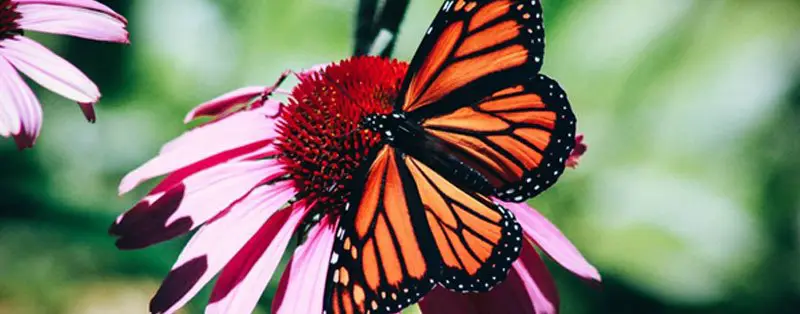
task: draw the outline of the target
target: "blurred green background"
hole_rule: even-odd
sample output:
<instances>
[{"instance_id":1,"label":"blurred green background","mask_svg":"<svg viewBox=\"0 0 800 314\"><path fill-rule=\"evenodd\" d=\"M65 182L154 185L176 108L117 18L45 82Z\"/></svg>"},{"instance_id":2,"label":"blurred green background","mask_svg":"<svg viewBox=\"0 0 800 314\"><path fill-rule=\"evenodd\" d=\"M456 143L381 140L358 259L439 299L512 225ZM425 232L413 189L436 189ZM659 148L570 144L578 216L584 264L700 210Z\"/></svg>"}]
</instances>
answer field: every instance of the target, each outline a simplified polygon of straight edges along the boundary
<instances>
[{"instance_id":1,"label":"blurred green background","mask_svg":"<svg viewBox=\"0 0 800 314\"><path fill-rule=\"evenodd\" d=\"M599 0L565 1L549 0L544 2L548 42L544 73L560 81L569 94L590 149L577 170L569 171L552 190L530 202L558 225L605 277L600 289L590 287L551 263L562 296L562 313L795 313L800 306L800 65L800 3L796 0ZM34 150L17 152L11 140L0 141L0 313L142 313L187 238L135 252L119 252L105 231L115 216L133 204L146 188L120 198L115 190L120 177L154 155L162 144L186 130L181 118L193 105L244 85L271 84L280 72L346 58L351 52L356 0L119 0L105 2L130 18L131 47L50 36L32 35L85 71L103 90L96 125L85 123L77 106L47 91L37 90L46 112L43 134ZM395 52L398 58L409 61L441 0L413 0ZM199 314L207 299L200 295L185 311ZM269 305L273 285L261 301Z\"/></svg>"}]
</instances>

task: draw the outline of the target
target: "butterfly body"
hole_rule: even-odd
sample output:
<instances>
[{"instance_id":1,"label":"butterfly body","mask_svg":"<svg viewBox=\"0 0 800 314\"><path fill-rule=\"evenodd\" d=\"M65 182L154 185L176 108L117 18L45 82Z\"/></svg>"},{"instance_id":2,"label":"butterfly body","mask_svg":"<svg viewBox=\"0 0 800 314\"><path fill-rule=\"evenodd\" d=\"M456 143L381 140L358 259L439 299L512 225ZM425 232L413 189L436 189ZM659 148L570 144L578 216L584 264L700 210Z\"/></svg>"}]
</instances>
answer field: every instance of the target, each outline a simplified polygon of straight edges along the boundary
<instances>
[{"instance_id":1,"label":"butterfly body","mask_svg":"<svg viewBox=\"0 0 800 314\"><path fill-rule=\"evenodd\" d=\"M335 314L370 313L394 313L416 302L437 285L462 293L487 291L504 280L522 245L521 229L513 214L493 201L492 196L506 201L521 202L542 192L558 180L574 142L575 119L564 92L554 80L538 73L543 61L544 37L540 2L533 0L447 0L430 27L411 63L391 113L367 115L359 124L362 129L382 136L378 145L359 167L349 185L350 195L344 214L340 217L330 265L324 312Z\"/></svg>"}]
</instances>

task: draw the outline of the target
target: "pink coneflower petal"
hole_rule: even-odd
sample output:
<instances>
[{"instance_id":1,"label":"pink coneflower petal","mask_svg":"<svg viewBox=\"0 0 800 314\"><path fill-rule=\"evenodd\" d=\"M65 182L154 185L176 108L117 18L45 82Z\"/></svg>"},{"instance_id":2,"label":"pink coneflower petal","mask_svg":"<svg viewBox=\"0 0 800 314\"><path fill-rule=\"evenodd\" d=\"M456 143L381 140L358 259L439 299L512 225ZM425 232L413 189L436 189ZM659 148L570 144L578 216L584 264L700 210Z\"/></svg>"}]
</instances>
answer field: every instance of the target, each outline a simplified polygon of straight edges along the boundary
<instances>
[{"instance_id":1,"label":"pink coneflower petal","mask_svg":"<svg viewBox=\"0 0 800 314\"><path fill-rule=\"evenodd\" d=\"M225 267L219 277L214 287L206 310L207 314L224 313L251 313L274 273L280 261L280 257L285 251L297 228L308 208L306 202L297 202L289 209L278 212L236 255Z\"/></svg>"},{"instance_id":2,"label":"pink coneflower petal","mask_svg":"<svg viewBox=\"0 0 800 314\"><path fill-rule=\"evenodd\" d=\"M509 309L508 313L528 313L545 314L558 312L560 302L556 285L545 264L529 241L525 241L520 257L513 265L513 275L511 281L501 285L488 294L479 296L484 302L490 304L490 308L498 308L505 304L505 308Z\"/></svg>"},{"instance_id":3,"label":"pink coneflower petal","mask_svg":"<svg viewBox=\"0 0 800 314\"><path fill-rule=\"evenodd\" d=\"M243 105L264 92L267 87L265 86L252 86L238 89L227 93L197 106L188 113L184 119L184 123L187 123L199 117L208 116L216 116L224 113L239 105Z\"/></svg>"},{"instance_id":4,"label":"pink coneflower petal","mask_svg":"<svg viewBox=\"0 0 800 314\"><path fill-rule=\"evenodd\" d=\"M92 10L77 6L30 3L21 3L16 10L23 16L17 21L22 29L56 34L73 36L93 40L123 43L129 43L126 22L104 12Z\"/></svg>"},{"instance_id":5,"label":"pink coneflower petal","mask_svg":"<svg viewBox=\"0 0 800 314\"><path fill-rule=\"evenodd\" d=\"M162 312L172 312L183 306L187 302L227 264L230 260L256 233L274 213L284 206L296 193L290 182L286 181L272 185L259 187L254 190L246 197L232 206L226 214L202 227L192 238L186 246L153 300L154 308Z\"/></svg>"},{"instance_id":6,"label":"pink coneflower petal","mask_svg":"<svg viewBox=\"0 0 800 314\"><path fill-rule=\"evenodd\" d=\"M20 149L30 147L33 145L40 131L42 123L42 114L41 107L35 95L10 63L0 55L0 136L6 137L10 136L14 136L16 143Z\"/></svg>"},{"instance_id":7,"label":"pink coneflower petal","mask_svg":"<svg viewBox=\"0 0 800 314\"><path fill-rule=\"evenodd\" d=\"M524 231L541 249L562 266L582 278L597 282L601 281L601 277L596 268L592 266L563 234L559 229L537 211L526 204L520 203L503 202L495 200L515 214Z\"/></svg>"},{"instance_id":8,"label":"pink coneflower petal","mask_svg":"<svg viewBox=\"0 0 800 314\"><path fill-rule=\"evenodd\" d=\"M179 137L163 145L159 153L163 154L175 149L181 149L187 147L191 147L195 145L196 141L200 134L197 136L185 136L189 133L201 129L207 125L212 125L229 118L249 112L253 115L260 117L255 123L263 123L261 119L265 119L269 120L268 126L274 129L274 117L275 117L274 113L278 111L281 106L280 102L271 100L267 100L261 104L258 108L254 108L250 110L244 110L230 113L224 116L216 116L215 120L209 123L199 126ZM276 136L276 131L268 131L268 134L262 139L272 139ZM259 130L252 130L255 132Z\"/></svg>"},{"instance_id":9,"label":"pink coneflower petal","mask_svg":"<svg viewBox=\"0 0 800 314\"><path fill-rule=\"evenodd\" d=\"M0 56L4 57L16 68L41 85L65 97L80 103L95 103L100 97L100 93L96 85L78 69L37 42L21 36L17 36L13 38L4 40L0 49Z\"/></svg>"},{"instance_id":10,"label":"pink coneflower petal","mask_svg":"<svg viewBox=\"0 0 800 314\"><path fill-rule=\"evenodd\" d=\"M117 246L122 249L133 249L145 247L174 237L187 232L217 215L230 205L244 196L258 184L281 176L284 172L281 164L275 159L223 164L197 173L184 179L181 183L162 195L153 195L147 198L119 217L109 232L120 237L117 242Z\"/></svg>"},{"instance_id":11,"label":"pink coneflower petal","mask_svg":"<svg viewBox=\"0 0 800 314\"><path fill-rule=\"evenodd\" d=\"M497 314L551 314L558 313L559 299L555 284L545 265L534 248L529 242L525 241L520 257L514 264L506 280L497 286L489 292L477 294L464 294L452 292L441 287L437 287L420 302L420 308L424 314L433 313Z\"/></svg>"},{"instance_id":12,"label":"pink coneflower petal","mask_svg":"<svg viewBox=\"0 0 800 314\"><path fill-rule=\"evenodd\" d=\"M287 314L302 313L322 313L328 266L330 262L334 239L335 224L326 218L312 229L305 243L295 250L290 264L282 276L278 290L273 301L271 313Z\"/></svg>"},{"instance_id":13,"label":"pink coneflower petal","mask_svg":"<svg viewBox=\"0 0 800 314\"><path fill-rule=\"evenodd\" d=\"M62 6L80 8L91 10L109 15L118 20L127 23L127 20L121 15L117 13L108 7L94 0L15 0L14 2L21 4L44 4Z\"/></svg>"},{"instance_id":14,"label":"pink coneflower petal","mask_svg":"<svg viewBox=\"0 0 800 314\"><path fill-rule=\"evenodd\" d=\"M214 123L202 126L185 133L165 146L159 155L125 176L120 183L119 193L124 194L131 190L141 183L149 179L175 171L223 153L245 147L251 144L276 138L275 120L266 115L260 110L251 110L237 113L227 118Z\"/></svg>"}]
</instances>

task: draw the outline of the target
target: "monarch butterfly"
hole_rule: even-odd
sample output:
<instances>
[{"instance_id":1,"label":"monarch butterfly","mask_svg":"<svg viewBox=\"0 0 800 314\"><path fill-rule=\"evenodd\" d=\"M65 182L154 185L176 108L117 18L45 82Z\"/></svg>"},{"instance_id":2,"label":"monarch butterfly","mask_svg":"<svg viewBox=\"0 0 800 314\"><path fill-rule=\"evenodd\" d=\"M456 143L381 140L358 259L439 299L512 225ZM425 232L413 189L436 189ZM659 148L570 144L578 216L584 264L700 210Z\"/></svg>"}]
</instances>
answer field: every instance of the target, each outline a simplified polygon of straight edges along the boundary
<instances>
[{"instance_id":1,"label":"monarch butterfly","mask_svg":"<svg viewBox=\"0 0 800 314\"><path fill-rule=\"evenodd\" d=\"M448 0L443 4L411 62L392 113L366 116L360 123L362 129L380 134L382 138L379 148L367 158L350 185L351 195L338 227L328 273L324 312L336 314L367 313L392 313L418 301L437 284L458 292L483 292L502 282L519 254L522 238L520 227L511 212L492 202L490 196L507 201L521 202L545 190L559 178L574 141L575 119L564 92L555 81L539 73L543 61L544 37L541 4L535 0Z\"/></svg>"}]
</instances>

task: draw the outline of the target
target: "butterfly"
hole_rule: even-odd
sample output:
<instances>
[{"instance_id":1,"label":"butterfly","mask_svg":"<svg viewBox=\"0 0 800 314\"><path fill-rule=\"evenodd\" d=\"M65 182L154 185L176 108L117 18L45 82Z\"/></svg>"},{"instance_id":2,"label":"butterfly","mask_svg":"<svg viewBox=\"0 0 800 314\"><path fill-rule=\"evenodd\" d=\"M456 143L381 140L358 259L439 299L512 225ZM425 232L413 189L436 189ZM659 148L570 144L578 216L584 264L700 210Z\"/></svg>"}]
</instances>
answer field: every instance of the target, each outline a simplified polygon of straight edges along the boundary
<instances>
[{"instance_id":1,"label":"butterfly","mask_svg":"<svg viewBox=\"0 0 800 314\"><path fill-rule=\"evenodd\" d=\"M447 0L427 31L410 65L392 113L369 115L360 122L363 128L382 135L381 145L366 161L352 181L351 194L338 227L328 272L324 309L327 314L375 313L393 313L417 302L437 284L458 292L485 292L504 280L522 245L521 229L512 213L490 199L496 197L505 201L521 202L542 192L558 180L574 142L575 119L565 94L555 81L539 73L543 62L544 36L541 4L535 0Z\"/></svg>"}]
</instances>

